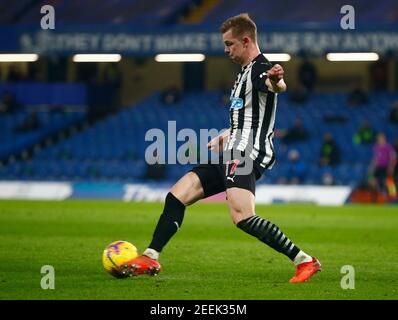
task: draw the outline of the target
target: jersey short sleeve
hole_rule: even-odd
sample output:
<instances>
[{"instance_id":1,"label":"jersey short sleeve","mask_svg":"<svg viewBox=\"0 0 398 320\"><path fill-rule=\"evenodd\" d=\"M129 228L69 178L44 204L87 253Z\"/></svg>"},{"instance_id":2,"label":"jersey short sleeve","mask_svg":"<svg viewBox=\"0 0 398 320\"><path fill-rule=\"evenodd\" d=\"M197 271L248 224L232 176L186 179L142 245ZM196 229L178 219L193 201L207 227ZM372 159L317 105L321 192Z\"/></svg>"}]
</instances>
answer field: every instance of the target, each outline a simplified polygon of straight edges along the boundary
<instances>
[{"instance_id":1,"label":"jersey short sleeve","mask_svg":"<svg viewBox=\"0 0 398 320\"><path fill-rule=\"evenodd\" d=\"M251 77L253 88L262 92L266 92L268 91L268 87L266 86L265 81L267 77L267 72L271 67L272 69L272 63L267 60L262 54L257 61L253 64Z\"/></svg>"}]
</instances>

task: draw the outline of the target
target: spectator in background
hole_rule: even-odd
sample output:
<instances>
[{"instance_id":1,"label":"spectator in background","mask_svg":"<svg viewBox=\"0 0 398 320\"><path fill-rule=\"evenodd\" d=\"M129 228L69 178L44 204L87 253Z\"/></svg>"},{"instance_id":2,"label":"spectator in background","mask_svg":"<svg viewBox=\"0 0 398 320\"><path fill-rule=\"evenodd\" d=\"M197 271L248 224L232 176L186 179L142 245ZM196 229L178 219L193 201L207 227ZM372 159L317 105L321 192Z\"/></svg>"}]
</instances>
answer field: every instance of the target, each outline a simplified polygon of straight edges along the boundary
<instances>
[{"instance_id":1,"label":"spectator in background","mask_svg":"<svg viewBox=\"0 0 398 320\"><path fill-rule=\"evenodd\" d=\"M121 75L117 65L112 63L108 64L104 71L104 79L103 77L104 90L106 90L111 98L112 108L116 110L120 106L121 102L121 97L120 93L121 85Z\"/></svg>"},{"instance_id":2,"label":"spectator in background","mask_svg":"<svg viewBox=\"0 0 398 320\"><path fill-rule=\"evenodd\" d=\"M395 183L398 183L398 167L397 162L394 169L394 179ZM398 138L396 138L393 145L394 149L396 155L398 156Z\"/></svg>"},{"instance_id":3,"label":"spectator in background","mask_svg":"<svg viewBox=\"0 0 398 320\"><path fill-rule=\"evenodd\" d=\"M353 142L356 144L369 144L374 142L375 136L375 132L368 121L366 120L365 120L360 127L353 137Z\"/></svg>"},{"instance_id":4,"label":"spectator in background","mask_svg":"<svg viewBox=\"0 0 398 320\"><path fill-rule=\"evenodd\" d=\"M168 105L176 104L176 103L180 102L181 98L181 92L178 88L177 86L172 86L166 89L161 93L161 97L160 97L163 104Z\"/></svg>"},{"instance_id":5,"label":"spectator in background","mask_svg":"<svg viewBox=\"0 0 398 320\"><path fill-rule=\"evenodd\" d=\"M380 91L384 91L388 89L388 80L389 82L388 76L389 72L388 71L388 64L389 66L388 60L384 59L381 59L371 64L369 69L370 73L370 81L371 89L373 90Z\"/></svg>"},{"instance_id":6,"label":"spectator in background","mask_svg":"<svg viewBox=\"0 0 398 320\"><path fill-rule=\"evenodd\" d=\"M341 114L330 114L328 115L324 115L323 118L322 118L325 123L344 123L348 120L346 116Z\"/></svg>"},{"instance_id":7,"label":"spectator in background","mask_svg":"<svg viewBox=\"0 0 398 320\"><path fill-rule=\"evenodd\" d=\"M347 104L351 107L355 107L363 105L368 103L369 101L368 95L367 95L365 91L360 88L360 86L356 86L349 94L347 98Z\"/></svg>"},{"instance_id":8,"label":"spectator in background","mask_svg":"<svg viewBox=\"0 0 398 320\"><path fill-rule=\"evenodd\" d=\"M147 163L145 172L141 178L145 180L163 180L166 178L167 174L167 168L165 164L161 164L157 162L152 164ZM155 149L152 156L157 159L158 153L158 149ZM152 161L154 159L151 159L151 163Z\"/></svg>"},{"instance_id":9,"label":"spectator in background","mask_svg":"<svg viewBox=\"0 0 398 320\"><path fill-rule=\"evenodd\" d=\"M113 64L114 63L110 63L106 65L103 76L103 80L105 84L114 86L116 88L120 88L121 82L121 75L117 65Z\"/></svg>"},{"instance_id":10,"label":"spectator in background","mask_svg":"<svg viewBox=\"0 0 398 320\"><path fill-rule=\"evenodd\" d=\"M317 82L318 78L318 73L316 68L314 64L310 62L306 57L303 62L300 66L298 70L298 75L299 81L304 88L305 88L307 92L312 92Z\"/></svg>"},{"instance_id":11,"label":"spectator in background","mask_svg":"<svg viewBox=\"0 0 398 320\"><path fill-rule=\"evenodd\" d=\"M2 100L0 103L0 113L11 113L17 111L21 106L18 102L16 98L15 94L9 91L6 91L3 93Z\"/></svg>"},{"instance_id":12,"label":"spectator in background","mask_svg":"<svg viewBox=\"0 0 398 320\"><path fill-rule=\"evenodd\" d=\"M79 82L85 82L85 83L90 85L94 84L98 84L99 81L98 76L98 68L99 68L97 63L78 63L76 67L76 80ZM51 69L56 69L51 72L57 72L58 68L53 68ZM58 63L55 61L51 62L54 63L57 67ZM51 78L55 77L56 78L58 76L54 75L56 76L51 75Z\"/></svg>"},{"instance_id":13,"label":"spectator in background","mask_svg":"<svg viewBox=\"0 0 398 320\"><path fill-rule=\"evenodd\" d=\"M335 185L335 181L333 176L332 173L328 172L325 172L322 176L321 180L322 184L322 185L326 186L330 186Z\"/></svg>"},{"instance_id":14,"label":"spectator in background","mask_svg":"<svg viewBox=\"0 0 398 320\"><path fill-rule=\"evenodd\" d=\"M398 124L398 100L396 100L393 104L393 106L390 112L389 117L389 121L394 124Z\"/></svg>"},{"instance_id":15,"label":"spectator in background","mask_svg":"<svg viewBox=\"0 0 398 320\"><path fill-rule=\"evenodd\" d=\"M382 191L386 191L386 179L393 176L396 164L396 153L393 147L387 142L386 137L384 133L379 133L376 138L376 143L373 148L373 158L370 164L369 169L369 173L376 178L379 190Z\"/></svg>"},{"instance_id":16,"label":"spectator in background","mask_svg":"<svg viewBox=\"0 0 398 320\"><path fill-rule=\"evenodd\" d=\"M320 160L319 162L321 166L334 166L339 164L340 162L340 150L331 133L327 132L326 134L325 132L323 139L323 143L321 147L320 156Z\"/></svg>"},{"instance_id":17,"label":"spectator in background","mask_svg":"<svg viewBox=\"0 0 398 320\"><path fill-rule=\"evenodd\" d=\"M281 138L282 143L287 144L294 142L303 141L307 139L308 139L309 135L307 130L304 126L302 120L298 118L296 118L292 127L288 129L282 129L277 131L276 133L277 137Z\"/></svg>"},{"instance_id":18,"label":"spectator in background","mask_svg":"<svg viewBox=\"0 0 398 320\"><path fill-rule=\"evenodd\" d=\"M305 180L307 172L307 168L305 162L300 159L300 155L298 151L294 149L293 149L289 151L288 156L289 163L288 164L287 177L283 177L280 181L280 183L294 184L295 185L303 183Z\"/></svg>"},{"instance_id":19,"label":"spectator in background","mask_svg":"<svg viewBox=\"0 0 398 320\"><path fill-rule=\"evenodd\" d=\"M308 101L309 95L309 94L306 88L301 84L300 83L297 87L291 90L289 95L289 99L292 103L299 104L303 104Z\"/></svg>"},{"instance_id":20,"label":"spectator in background","mask_svg":"<svg viewBox=\"0 0 398 320\"><path fill-rule=\"evenodd\" d=\"M163 180L166 178L166 165L164 164L160 164L156 163L154 164L147 164L147 166L145 174L143 177L143 179L148 180L156 180L154 181Z\"/></svg>"},{"instance_id":21,"label":"spectator in background","mask_svg":"<svg viewBox=\"0 0 398 320\"><path fill-rule=\"evenodd\" d=\"M11 65L8 73L7 80L9 82L17 82L21 80L23 78L20 71L15 65Z\"/></svg>"},{"instance_id":22,"label":"spectator in background","mask_svg":"<svg viewBox=\"0 0 398 320\"><path fill-rule=\"evenodd\" d=\"M39 121L38 114L35 112L31 112L33 113L28 114L24 121L21 125L15 127L13 131L18 132L22 133L36 130L40 128L41 126L40 119Z\"/></svg>"}]
</instances>

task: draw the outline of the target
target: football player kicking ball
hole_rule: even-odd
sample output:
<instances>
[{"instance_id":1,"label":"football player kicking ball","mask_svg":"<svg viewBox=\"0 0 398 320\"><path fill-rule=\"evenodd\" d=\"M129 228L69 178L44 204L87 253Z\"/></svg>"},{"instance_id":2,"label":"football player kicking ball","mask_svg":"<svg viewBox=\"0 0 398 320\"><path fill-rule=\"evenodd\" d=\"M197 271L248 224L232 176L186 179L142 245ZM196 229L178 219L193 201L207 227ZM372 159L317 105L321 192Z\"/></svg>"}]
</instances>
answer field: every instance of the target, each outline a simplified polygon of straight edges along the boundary
<instances>
[{"instance_id":1,"label":"football player kicking ball","mask_svg":"<svg viewBox=\"0 0 398 320\"><path fill-rule=\"evenodd\" d=\"M289 282L304 282L321 269L321 264L316 258L304 252L289 239L277 225L255 214L255 184L266 169L271 169L275 161L274 150L272 141L277 99L277 94L286 91L286 85L283 79L284 71L280 64L272 65L260 51L258 46L256 25L246 13L225 20L220 29L222 35L226 54L242 67L231 93L230 118L230 129L209 142L208 147L213 150L224 149L219 163L200 164L185 175L174 185L166 197L163 212L159 219L149 246L141 255L122 266L121 273L124 277L145 274L156 275L161 269L158 259L163 248L182 225L185 208L199 200L226 190L228 205L232 219L236 226L289 258L296 267L296 272Z\"/></svg>"}]
</instances>

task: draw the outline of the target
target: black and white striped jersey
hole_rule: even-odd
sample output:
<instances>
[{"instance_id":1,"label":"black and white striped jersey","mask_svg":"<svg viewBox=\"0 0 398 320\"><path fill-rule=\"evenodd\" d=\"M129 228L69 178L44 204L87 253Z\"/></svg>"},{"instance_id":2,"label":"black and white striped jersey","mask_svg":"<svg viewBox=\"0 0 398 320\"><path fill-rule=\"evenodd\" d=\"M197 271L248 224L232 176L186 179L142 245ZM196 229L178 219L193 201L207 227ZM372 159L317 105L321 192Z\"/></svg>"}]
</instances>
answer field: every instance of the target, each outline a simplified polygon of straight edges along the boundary
<instances>
[{"instance_id":1,"label":"black and white striped jersey","mask_svg":"<svg viewBox=\"0 0 398 320\"><path fill-rule=\"evenodd\" d=\"M277 102L277 94L273 92L269 91L265 83L266 76L266 71L272 67L272 63L267 60L263 54L259 54L256 58L241 70L233 87L230 98L231 102L230 107L230 135L224 150L234 150L243 151L264 168L271 168L275 161L273 141L275 117Z\"/></svg>"}]
</instances>

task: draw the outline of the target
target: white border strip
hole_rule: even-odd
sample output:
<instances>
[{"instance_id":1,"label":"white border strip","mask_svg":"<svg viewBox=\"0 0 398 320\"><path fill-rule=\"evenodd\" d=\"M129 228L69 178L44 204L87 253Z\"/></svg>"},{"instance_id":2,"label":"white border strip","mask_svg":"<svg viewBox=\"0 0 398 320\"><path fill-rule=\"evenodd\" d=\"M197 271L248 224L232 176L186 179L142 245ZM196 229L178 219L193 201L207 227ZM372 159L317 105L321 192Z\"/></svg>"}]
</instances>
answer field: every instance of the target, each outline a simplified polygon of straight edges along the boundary
<instances>
[{"instance_id":1,"label":"white border strip","mask_svg":"<svg viewBox=\"0 0 398 320\"><path fill-rule=\"evenodd\" d=\"M44 182L24 182L2 181L0 184L0 199L24 199L47 200L63 200L68 198L72 196L73 191L73 187L70 183Z\"/></svg>"}]
</instances>

